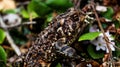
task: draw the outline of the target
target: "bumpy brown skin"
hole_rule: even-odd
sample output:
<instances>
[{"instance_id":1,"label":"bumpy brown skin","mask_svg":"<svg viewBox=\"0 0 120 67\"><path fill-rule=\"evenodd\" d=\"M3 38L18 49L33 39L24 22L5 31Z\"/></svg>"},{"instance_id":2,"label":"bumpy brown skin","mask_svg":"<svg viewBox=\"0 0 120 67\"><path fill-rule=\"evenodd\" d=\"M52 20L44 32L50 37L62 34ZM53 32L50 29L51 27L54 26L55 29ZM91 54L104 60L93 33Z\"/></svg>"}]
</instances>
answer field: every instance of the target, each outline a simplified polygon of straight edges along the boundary
<instances>
[{"instance_id":1,"label":"bumpy brown skin","mask_svg":"<svg viewBox=\"0 0 120 67\"><path fill-rule=\"evenodd\" d=\"M71 47L68 45L71 45L76 39L82 30L86 25L86 23L84 21L85 17L81 12L80 10L73 8L71 8L64 13L59 15L55 18L53 20L49 25L49 26L42 31L38 36L35 41L33 45L28 51L24 60L25 67L38 67L42 66L40 64L41 60L45 62L50 62L55 61L58 57L59 59L58 54L64 54L62 55L69 57L67 58L72 58L77 57L76 51Z\"/></svg>"}]
</instances>

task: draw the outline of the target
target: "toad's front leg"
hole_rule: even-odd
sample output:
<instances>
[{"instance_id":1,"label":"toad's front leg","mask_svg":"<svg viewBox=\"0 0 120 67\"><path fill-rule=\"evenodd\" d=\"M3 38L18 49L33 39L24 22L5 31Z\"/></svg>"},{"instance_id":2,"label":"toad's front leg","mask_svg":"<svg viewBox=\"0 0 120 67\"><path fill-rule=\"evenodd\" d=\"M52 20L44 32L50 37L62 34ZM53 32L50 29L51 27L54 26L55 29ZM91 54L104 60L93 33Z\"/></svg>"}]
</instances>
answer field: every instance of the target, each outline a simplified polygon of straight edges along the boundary
<instances>
[{"instance_id":1,"label":"toad's front leg","mask_svg":"<svg viewBox=\"0 0 120 67\"><path fill-rule=\"evenodd\" d=\"M55 42L55 44L56 52L65 57L73 59L79 59L80 57L81 56L77 55L76 50L68 45L61 42L62 41L59 41Z\"/></svg>"}]
</instances>

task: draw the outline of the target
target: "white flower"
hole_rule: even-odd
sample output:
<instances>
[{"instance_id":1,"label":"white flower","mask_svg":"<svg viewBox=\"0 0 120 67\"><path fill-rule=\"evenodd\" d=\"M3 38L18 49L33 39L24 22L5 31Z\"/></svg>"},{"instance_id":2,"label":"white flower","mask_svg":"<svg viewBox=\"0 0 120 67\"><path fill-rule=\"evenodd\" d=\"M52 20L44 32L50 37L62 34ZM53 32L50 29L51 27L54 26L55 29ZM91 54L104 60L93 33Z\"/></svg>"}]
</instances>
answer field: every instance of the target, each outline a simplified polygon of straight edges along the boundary
<instances>
[{"instance_id":1,"label":"white flower","mask_svg":"<svg viewBox=\"0 0 120 67\"><path fill-rule=\"evenodd\" d=\"M90 27L89 32L96 32L100 30L96 27L98 27L95 23L94 25Z\"/></svg>"},{"instance_id":2,"label":"white flower","mask_svg":"<svg viewBox=\"0 0 120 67\"><path fill-rule=\"evenodd\" d=\"M102 12L106 12L107 11L107 7L103 6L96 6L96 10Z\"/></svg>"},{"instance_id":3,"label":"white flower","mask_svg":"<svg viewBox=\"0 0 120 67\"><path fill-rule=\"evenodd\" d=\"M106 23L107 22L111 22L113 20L105 18Z\"/></svg>"},{"instance_id":4,"label":"white flower","mask_svg":"<svg viewBox=\"0 0 120 67\"><path fill-rule=\"evenodd\" d=\"M14 14L10 13L10 14L5 15L4 14L3 19L6 24L6 26L12 26L19 25L21 23L22 19L21 18L18 14Z\"/></svg>"},{"instance_id":5,"label":"white flower","mask_svg":"<svg viewBox=\"0 0 120 67\"><path fill-rule=\"evenodd\" d=\"M88 67L92 67L92 65L90 64L85 65Z\"/></svg>"},{"instance_id":6,"label":"white flower","mask_svg":"<svg viewBox=\"0 0 120 67\"><path fill-rule=\"evenodd\" d=\"M109 51L107 47L106 40L105 42L104 37L102 33L96 38L96 39L91 41L92 44L96 46L96 49L97 51L101 49L102 50L107 52L108 54L109 52ZM115 45L115 43L111 41L114 40L109 33L109 31L108 31L106 32L105 33L105 34L108 38L109 39L109 43L108 43L111 50L114 51L115 51L115 49L113 45Z\"/></svg>"}]
</instances>

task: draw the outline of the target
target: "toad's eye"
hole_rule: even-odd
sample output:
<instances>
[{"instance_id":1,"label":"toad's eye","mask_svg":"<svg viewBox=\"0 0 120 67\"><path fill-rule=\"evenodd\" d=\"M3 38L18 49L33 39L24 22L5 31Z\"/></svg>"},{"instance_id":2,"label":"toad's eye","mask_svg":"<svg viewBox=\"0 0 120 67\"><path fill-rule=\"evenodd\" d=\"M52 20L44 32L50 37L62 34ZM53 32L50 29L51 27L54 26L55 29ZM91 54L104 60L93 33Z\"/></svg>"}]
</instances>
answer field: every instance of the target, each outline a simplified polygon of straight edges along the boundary
<instances>
[{"instance_id":1,"label":"toad's eye","mask_svg":"<svg viewBox=\"0 0 120 67\"><path fill-rule=\"evenodd\" d=\"M70 17L73 22L79 21L79 17L77 13L74 14L70 16Z\"/></svg>"}]
</instances>

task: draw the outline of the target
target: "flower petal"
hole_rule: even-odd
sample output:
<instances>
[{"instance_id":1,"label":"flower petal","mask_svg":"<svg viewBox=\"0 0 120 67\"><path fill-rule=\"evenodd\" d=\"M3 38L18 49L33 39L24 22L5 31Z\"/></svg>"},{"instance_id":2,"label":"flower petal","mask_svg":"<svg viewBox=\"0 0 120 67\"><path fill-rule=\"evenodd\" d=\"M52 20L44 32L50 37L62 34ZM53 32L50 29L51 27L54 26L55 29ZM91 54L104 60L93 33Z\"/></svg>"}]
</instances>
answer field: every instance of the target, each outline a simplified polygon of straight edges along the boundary
<instances>
[{"instance_id":1,"label":"flower petal","mask_svg":"<svg viewBox=\"0 0 120 67\"><path fill-rule=\"evenodd\" d=\"M100 48L99 46L96 46L96 49L97 51L101 49Z\"/></svg>"},{"instance_id":2,"label":"flower petal","mask_svg":"<svg viewBox=\"0 0 120 67\"><path fill-rule=\"evenodd\" d=\"M106 49L106 53L109 53L109 51L107 47Z\"/></svg>"},{"instance_id":3,"label":"flower petal","mask_svg":"<svg viewBox=\"0 0 120 67\"><path fill-rule=\"evenodd\" d=\"M113 45L111 44L110 43L110 47L112 51L115 51L115 49Z\"/></svg>"},{"instance_id":4,"label":"flower petal","mask_svg":"<svg viewBox=\"0 0 120 67\"><path fill-rule=\"evenodd\" d=\"M106 50L105 46L101 46L100 48L104 51Z\"/></svg>"},{"instance_id":5,"label":"flower petal","mask_svg":"<svg viewBox=\"0 0 120 67\"><path fill-rule=\"evenodd\" d=\"M96 10L102 12L106 12L107 11L107 7L98 5L97 7L96 5Z\"/></svg>"}]
</instances>

